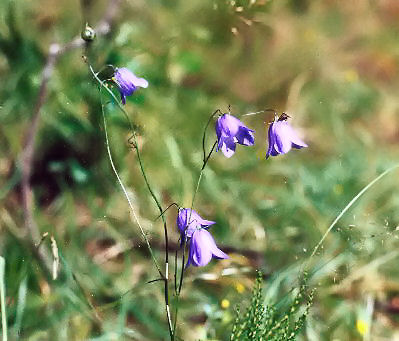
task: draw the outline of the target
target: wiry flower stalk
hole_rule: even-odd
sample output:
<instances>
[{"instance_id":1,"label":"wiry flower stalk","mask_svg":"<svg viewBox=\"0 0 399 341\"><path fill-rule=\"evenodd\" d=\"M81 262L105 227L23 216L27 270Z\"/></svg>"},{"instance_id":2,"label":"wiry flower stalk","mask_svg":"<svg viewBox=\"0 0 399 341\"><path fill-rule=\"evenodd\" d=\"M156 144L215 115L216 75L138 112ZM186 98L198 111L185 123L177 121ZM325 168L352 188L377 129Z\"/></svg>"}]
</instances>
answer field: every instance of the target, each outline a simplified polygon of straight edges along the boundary
<instances>
[{"instance_id":1,"label":"wiry flower stalk","mask_svg":"<svg viewBox=\"0 0 399 341\"><path fill-rule=\"evenodd\" d=\"M105 89L115 101L120 109L127 118L132 135L131 139L133 148L135 149L141 172L147 187L160 212L163 221L165 242L165 273L162 272L153 253L150 243L135 214L133 214L148 248L154 263L162 280L164 281L164 288L165 306L167 318L169 334L171 340L174 340L174 330L173 330L169 304L169 260L168 249L169 251L167 226L166 221L163 215L163 210L161 205L150 185L143 165L135 131L127 113L124 108L123 108L114 94L109 88L105 86L104 82L100 80L90 64L88 64L90 71L97 82L99 83L100 89ZM131 211L134 212L134 210L126 190L113 164L109 147L108 136L106 132L106 138L108 155L114 172L123 191L126 198L127 198ZM106 130L106 121L102 103L102 111L104 122L104 129Z\"/></svg>"}]
</instances>

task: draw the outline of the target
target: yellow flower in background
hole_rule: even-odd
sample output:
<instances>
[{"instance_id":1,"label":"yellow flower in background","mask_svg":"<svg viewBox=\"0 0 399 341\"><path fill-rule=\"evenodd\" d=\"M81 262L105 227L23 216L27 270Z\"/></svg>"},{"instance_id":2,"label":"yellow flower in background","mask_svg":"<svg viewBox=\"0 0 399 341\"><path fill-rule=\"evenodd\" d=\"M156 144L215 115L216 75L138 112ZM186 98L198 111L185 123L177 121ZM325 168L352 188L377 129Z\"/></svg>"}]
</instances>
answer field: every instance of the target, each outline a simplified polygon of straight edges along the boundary
<instances>
[{"instance_id":1,"label":"yellow flower in background","mask_svg":"<svg viewBox=\"0 0 399 341\"><path fill-rule=\"evenodd\" d=\"M344 189L342 185L340 184L336 184L335 186L334 184L333 190L336 195L340 195L342 194Z\"/></svg>"},{"instance_id":2,"label":"yellow flower in background","mask_svg":"<svg viewBox=\"0 0 399 341\"><path fill-rule=\"evenodd\" d=\"M350 69L345 72L344 77L347 82L352 83L357 82L359 80L359 76L357 71L354 69Z\"/></svg>"},{"instance_id":3,"label":"yellow flower in background","mask_svg":"<svg viewBox=\"0 0 399 341\"><path fill-rule=\"evenodd\" d=\"M230 305L230 301L226 299L223 299L221 302L221 306L223 309L227 309Z\"/></svg>"},{"instance_id":4,"label":"yellow flower in background","mask_svg":"<svg viewBox=\"0 0 399 341\"><path fill-rule=\"evenodd\" d=\"M244 285L238 282L235 284L235 288L238 293L242 293L246 290L245 289Z\"/></svg>"},{"instance_id":5,"label":"yellow flower in background","mask_svg":"<svg viewBox=\"0 0 399 341\"><path fill-rule=\"evenodd\" d=\"M366 321L360 319L356 321L356 328L358 332L362 335L365 335L367 333L368 329L368 325Z\"/></svg>"}]
</instances>

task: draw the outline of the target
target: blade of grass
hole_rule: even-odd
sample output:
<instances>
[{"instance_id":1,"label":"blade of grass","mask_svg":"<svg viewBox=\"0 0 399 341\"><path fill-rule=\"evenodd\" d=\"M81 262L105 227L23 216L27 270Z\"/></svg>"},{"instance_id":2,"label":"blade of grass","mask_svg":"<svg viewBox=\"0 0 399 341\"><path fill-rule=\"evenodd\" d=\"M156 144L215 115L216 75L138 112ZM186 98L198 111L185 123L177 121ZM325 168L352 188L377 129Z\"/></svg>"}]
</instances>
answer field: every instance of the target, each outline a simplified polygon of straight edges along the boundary
<instances>
[{"instance_id":1,"label":"blade of grass","mask_svg":"<svg viewBox=\"0 0 399 341\"><path fill-rule=\"evenodd\" d=\"M5 294L5 262L4 258L0 256L0 302L2 318L2 339L3 341L7 341L7 324L6 315Z\"/></svg>"},{"instance_id":2,"label":"blade of grass","mask_svg":"<svg viewBox=\"0 0 399 341\"><path fill-rule=\"evenodd\" d=\"M16 313L16 317L14 327L16 340L17 338L18 340L20 335L22 322L23 313L25 309L26 302L27 286L27 276L25 276L25 277L22 281L19 287L18 294L18 299Z\"/></svg>"},{"instance_id":3,"label":"blade of grass","mask_svg":"<svg viewBox=\"0 0 399 341\"><path fill-rule=\"evenodd\" d=\"M344 214L352 207L355 202L357 202L360 197L366 192L376 183L388 174L395 170L399 168L399 164L396 164L382 173L377 177L370 182L351 200L339 214L331 224L326 231L318 243L313 250L313 251L308 260L305 264L305 270L307 269L309 264L311 260L318 250L324 241L327 236L331 231Z\"/></svg>"}]
</instances>

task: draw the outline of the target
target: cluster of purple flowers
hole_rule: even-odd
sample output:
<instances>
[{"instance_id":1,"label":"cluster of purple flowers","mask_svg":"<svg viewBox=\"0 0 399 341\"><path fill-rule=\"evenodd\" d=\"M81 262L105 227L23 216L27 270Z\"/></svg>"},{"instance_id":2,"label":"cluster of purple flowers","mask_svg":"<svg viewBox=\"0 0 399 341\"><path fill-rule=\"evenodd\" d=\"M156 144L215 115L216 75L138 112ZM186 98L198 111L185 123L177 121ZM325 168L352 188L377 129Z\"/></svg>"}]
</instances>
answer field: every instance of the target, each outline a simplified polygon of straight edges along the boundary
<instances>
[{"instance_id":1,"label":"cluster of purple flowers","mask_svg":"<svg viewBox=\"0 0 399 341\"><path fill-rule=\"evenodd\" d=\"M204 266L208 264L213 257L220 259L226 259L230 257L218 248L211 234L207 229L216 222L208 220L204 220L196 211L186 208L180 208L178 214L176 223L181 235L181 242L184 243L188 240L189 250L189 255L186 267L190 265L197 266Z\"/></svg>"},{"instance_id":2,"label":"cluster of purple flowers","mask_svg":"<svg viewBox=\"0 0 399 341\"><path fill-rule=\"evenodd\" d=\"M221 150L226 157L229 158L235 153L236 143L247 146L254 145L254 130L248 128L237 118L229 114L223 114L217 120L215 129L218 141L217 150ZM287 121L289 116L284 113L279 117L276 117L269 127L268 136L269 147L266 155L266 159L270 156L276 156L280 154L285 154L293 148L300 149L308 146L305 142L301 140Z\"/></svg>"},{"instance_id":3,"label":"cluster of purple flowers","mask_svg":"<svg viewBox=\"0 0 399 341\"><path fill-rule=\"evenodd\" d=\"M230 158L235 153L236 147L236 143L246 146L250 146L254 145L254 130L250 129L237 118L227 113L220 116L217 121L215 126L217 138L217 151L221 150L226 157ZM300 149L308 146L301 140L286 120L290 117L284 113L279 117L276 116L274 120L269 126L268 137L269 146L266 155L266 159L270 156L276 156L280 154L285 154L293 148ZM139 87L148 88L148 81L135 75L128 68L116 68L113 79L119 89L121 97L122 103L126 104L126 96L132 95Z\"/></svg>"},{"instance_id":4,"label":"cluster of purple flowers","mask_svg":"<svg viewBox=\"0 0 399 341\"><path fill-rule=\"evenodd\" d=\"M218 248L208 228L216 222L207 220L200 217L198 213L192 209L184 208L180 208L177 217L177 226L180 232L182 245L187 242L189 247L189 255L186 267L190 265L197 266L204 266L208 264L213 257L220 259L225 259L229 256ZM217 139L217 146L216 151L221 150L224 155L228 158L232 157L235 152L237 143L246 146L251 146L255 144L254 131L246 126L237 118L229 114L225 113L218 118L215 127ZM289 152L293 148L300 149L308 146L305 142L301 140L287 121L289 116L283 113L279 117L275 116L274 121L270 123L268 134L268 141L269 145L266 155L266 159L271 156L275 156ZM143 78L139 78L126 68L120 68L115 71L113 79L119 89L123 105L126 103L126 96L132 95L139 87L148 88L148 82Z\"/></svg>"}]
</instances>

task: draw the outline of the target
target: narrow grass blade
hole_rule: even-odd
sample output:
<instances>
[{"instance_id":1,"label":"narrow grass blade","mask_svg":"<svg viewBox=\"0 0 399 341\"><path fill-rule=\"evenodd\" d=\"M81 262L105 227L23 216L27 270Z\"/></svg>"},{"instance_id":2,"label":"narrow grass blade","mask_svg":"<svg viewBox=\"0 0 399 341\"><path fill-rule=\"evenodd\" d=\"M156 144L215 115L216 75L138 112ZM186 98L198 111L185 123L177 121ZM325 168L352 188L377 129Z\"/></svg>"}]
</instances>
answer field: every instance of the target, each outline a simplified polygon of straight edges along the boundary
<instances>
[{"instance_id":1,"label":"narrow grass blade","mask_svg":"<svg viewBox=\"0 0 399 341\"><path fill-rule=\"evenodd\" d=\"M26 304L27 286L27 277L25 277L22 281L19 287L18 294L18 298L14 328L16 340L20 338L21 328L23 315L25 308Z\"/></svg>"},{"instance_id":2,"label":"narrow grass blade","mask_svg":"<svg viewBox=\"0 0 399 341\"><path fill-rule=\"evenodd\" d=\"M6 315L5 294L5 262L4 258L0 256L0 303L2 319L2 339L3 341L7 341L7 324Z\"/></svg>"}]
</instances>

